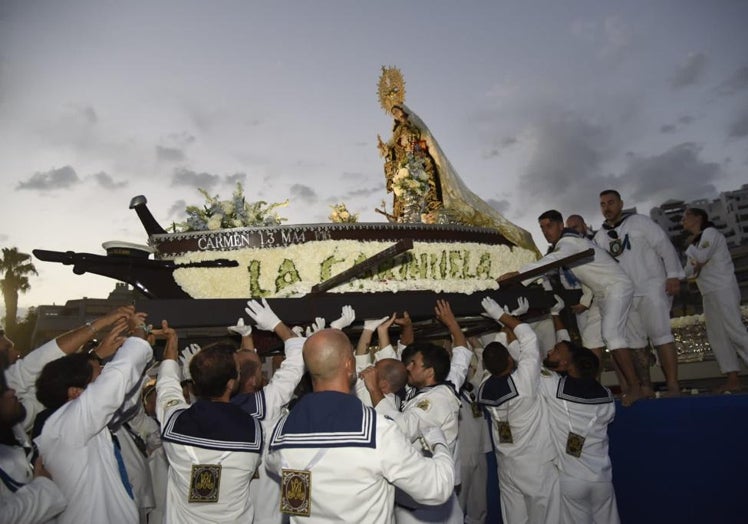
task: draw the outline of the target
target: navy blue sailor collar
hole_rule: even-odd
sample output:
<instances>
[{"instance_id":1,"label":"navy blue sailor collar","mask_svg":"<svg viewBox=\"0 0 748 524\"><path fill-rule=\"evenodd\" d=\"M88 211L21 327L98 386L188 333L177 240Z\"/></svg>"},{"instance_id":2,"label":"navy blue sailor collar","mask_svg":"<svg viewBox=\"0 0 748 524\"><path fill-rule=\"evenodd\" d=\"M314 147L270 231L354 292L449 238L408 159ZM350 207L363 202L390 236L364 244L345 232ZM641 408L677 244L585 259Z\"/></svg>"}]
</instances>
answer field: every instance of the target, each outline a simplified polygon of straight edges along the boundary
<instances>
[{"instance_id":1,"label":"navy blue sailor collar","mask_svg":"<svg viewBox=\"0 0 748 524\"><path fill-rule=\"evenodd\" d=\"M556 398L582 404L602 404L615 402L610 391L593 378L577 378L562 374L557 387Z\"/></svg>"},{"instance_id":2,"label":"navy blue sailor collar","mask_svg":"<svg viewBox=\"0 0 748 524\"><path fill-rule=\"evenodd\" d=\"M240 407L245 412L251 416L260 420L264 420L267 413L266 398L262 389L253 393L241 393L234 396L230 399L230 403Z\"/></svg>"},{"instance_id":3,"label":"navy blue sailor collar","mask_svg":"<svg viewBox=\"0 0 748 524\"><path fill-rule=\"evenodd\" d=\"M483 382L478 390L477 401L481 404L492 407L497 407L510 400L519 396L516 386L510 374L502 376L497 376L493 375Z\"/></svg>"},{"instance_id":4,"label":"navy blue sailor collar","mask_svg":"<svg viewBox=\"0 0 748 524\"><path fill-rule=\"evenodd\" d=\"M221 451L260 452L262 448L262 431L258 419L251 416L234 404L200 399L188 408L175 411L168 420L162 432L162 440L196 447Z\"/></svg>"},{"instance_id":5,"label":"navy blue sailor collar","mask_svg":"<svg viewBox=\"0 0 748 524\"><path fill-rule=\"evenodd\" d=\"M354 447L363 447L376 448L376 413L374 409L366 406L354 395L335 391L323 391L305 394L287 415L280 419L273 431L269 445L270 451L287 448Z\"/></svg>"}]
</instances>

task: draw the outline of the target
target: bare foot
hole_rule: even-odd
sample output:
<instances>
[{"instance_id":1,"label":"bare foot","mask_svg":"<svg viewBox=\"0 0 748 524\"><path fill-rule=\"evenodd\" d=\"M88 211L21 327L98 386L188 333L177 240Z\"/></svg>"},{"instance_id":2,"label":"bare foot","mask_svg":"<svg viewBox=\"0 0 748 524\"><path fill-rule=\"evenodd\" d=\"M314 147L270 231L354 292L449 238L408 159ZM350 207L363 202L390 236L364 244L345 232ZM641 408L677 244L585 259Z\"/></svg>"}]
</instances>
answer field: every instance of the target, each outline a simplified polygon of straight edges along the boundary
<instances>
[{"instance_id":1,"label":"bare foot","mask_svg":"<svg viewBox=\"0 0 748 524\"><path fill-rule=\"evenodd\" d=\"M727 382L714 390L715 393L720 394L729 394L739 392L742 388L740 383L733 383Z\"/></svg>"},{"instance_id":2,"label":"bare foot","mask_svg":"<svg viewBox=\"0 0 748 524\"><path fill-rule=\"evenodd\" d=\"M644 398L655 398L655 394L653 388L650 386L641 386L641 397Z\"/></svg>"},{"instance_id":3,"label":"bare foot","mask_svg":"<svg viewBox=\"0 0 748 524\"><path fill-rule=\"evenodd\" d=\"M667 390L661 393L661 397L666 398L679 397L681 394L680 387L678 383L677 383L667 385Z\"/></svg>"},{"instance_id":4,"label":"bare foot","mask_svg":"<svg viewBox=\"0 0 748 524\"><path fill-rule=\"evenodd\" d=\"M642 398L642 392L640 388L632 388L630 387L628 393L621 395L621 403L623 407L629 407L635 402Z\"/></svg>"}]
</instances>

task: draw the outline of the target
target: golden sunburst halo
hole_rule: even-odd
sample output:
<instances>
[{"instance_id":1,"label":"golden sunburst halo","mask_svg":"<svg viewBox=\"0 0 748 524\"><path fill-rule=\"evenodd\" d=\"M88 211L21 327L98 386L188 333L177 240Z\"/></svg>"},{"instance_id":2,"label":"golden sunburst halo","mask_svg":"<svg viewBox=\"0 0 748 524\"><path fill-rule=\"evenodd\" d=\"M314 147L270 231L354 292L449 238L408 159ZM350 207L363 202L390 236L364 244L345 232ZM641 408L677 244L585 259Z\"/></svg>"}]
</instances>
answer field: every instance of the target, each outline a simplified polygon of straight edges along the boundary
<instances>
[{"instance_id":1,"label":"golden sunburst halo","mask_svg":"<svg viewBox=\"0 0 748 524\"><path fill-rule=\"evenodd\" d=\"M403 105L405 98L405 82L402 73L397 67L391 66L382 66L382 71L378 83L378 94L381 107L389 114L395 105Z\"/></svg>"}]
</instances>

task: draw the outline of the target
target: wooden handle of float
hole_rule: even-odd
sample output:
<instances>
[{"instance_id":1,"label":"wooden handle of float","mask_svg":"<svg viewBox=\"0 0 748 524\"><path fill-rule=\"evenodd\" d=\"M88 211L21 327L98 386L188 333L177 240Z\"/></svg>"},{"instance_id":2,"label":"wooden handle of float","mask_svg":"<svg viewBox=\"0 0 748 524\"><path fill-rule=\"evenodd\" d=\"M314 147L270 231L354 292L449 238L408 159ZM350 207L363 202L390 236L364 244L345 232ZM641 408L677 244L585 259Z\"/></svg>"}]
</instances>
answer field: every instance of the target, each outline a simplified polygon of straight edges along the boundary
<instances>
[{"instance_id":1,"label":"wooden handle of float","mask_svg":"<svg viewBox=\"0 0 748 524\"><path fill-rule=\"evenodd\" d=\"M543 275L549 272L549 271L576 261L594 256L594 249L591 248L586 250L564 258L527 271L503 280L498 280L499 284L503 286L519 283L527 279Z\"/></svg>"},{"instance_id":2,"label":"wooden handle of float","mask_svg":"<svg viewBox=\"0 0 748 524\"><path fill-rule=\"evenodd\" d=\"M398 242L394 245L374 255L344 271L312 287L311 292L313 294L322 293L336 286L353 278L370 269L375 267L382 262L413 248L413 239L405 239Z\"/></svg>"}]
</instances>

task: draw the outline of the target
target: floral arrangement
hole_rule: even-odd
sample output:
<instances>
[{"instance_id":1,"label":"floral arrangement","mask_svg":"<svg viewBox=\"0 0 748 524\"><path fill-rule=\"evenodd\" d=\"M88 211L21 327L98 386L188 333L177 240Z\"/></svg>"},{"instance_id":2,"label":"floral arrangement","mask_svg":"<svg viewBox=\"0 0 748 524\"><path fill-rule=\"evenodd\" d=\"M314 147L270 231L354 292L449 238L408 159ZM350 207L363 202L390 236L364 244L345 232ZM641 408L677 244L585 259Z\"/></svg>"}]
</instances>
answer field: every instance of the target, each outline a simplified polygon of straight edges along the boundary
<instances>
[{"instance_id":1,"label":"floral arrangement","mask_svg":"<svg viewBox=\"0 0 748 524\"><path fill-rule=\"evenodd\" d=\"M328 218L334 223L358 223L359 214L357 213L353 214L349 212L345 203L340 203L330 206L332 211Z\"/></svg>"},{"instance_id":2,"label":"floral arrangement","mask_svg":"<svg viewBox=\"0 0 748 524\"><path fill-rule=\"evenodd\" d=\"M264 201L249 202L245 200L242 184L238 182L236 188L230 200L221 200L218 195L210 196L202 187L197 190L205 197L206 201L202 208L195 206L186 206L187 218L185 222L174 224L173 229L183 232L225 229L240 227L272 226L279 225L288 219L279 216L274 209L288 205L288 200L280 203L268 203Z\"/></svg>"},{"instance_id":3,"label":"floral arrangement","mask_svg":"<svg viewBox=\"0 0 748 524\"><path fill-rule=\"evenodd\" d=\"M192 252L175 258L173 262L182 266L174 271L174 279L193 298L296 297L309 293L313 285L323 281L368 257L380 252L389 243L347 240L323 240L270 248L250 248L227 251L210 251ZM417 290L451 293L467 293L498 288L496 276L514 270L536 259L534 252L505 245L489 245L474 243L414 242L413 250L403 256L402 264L384 263L375 270L336 287L329 293L368 292L393 292ZM211 268L189 267L190 263L201 262L229 257L238 262L236 267Z\"/></svg>"},{"instance_id":4,"label":"floral arrangement","mask_svg":"<svg viewBox=\"0 0 748 524\"><path fill-rule=\"evenodd\" d=\"M392 188L394 193L398 198L407 197L418 199L423 198L429 190L429 176L426 172L424 159L418 157L412 153L408 153L405 160L402 162L398 171L393 177L392 182Z\"/></svg>"}]
</instances>

